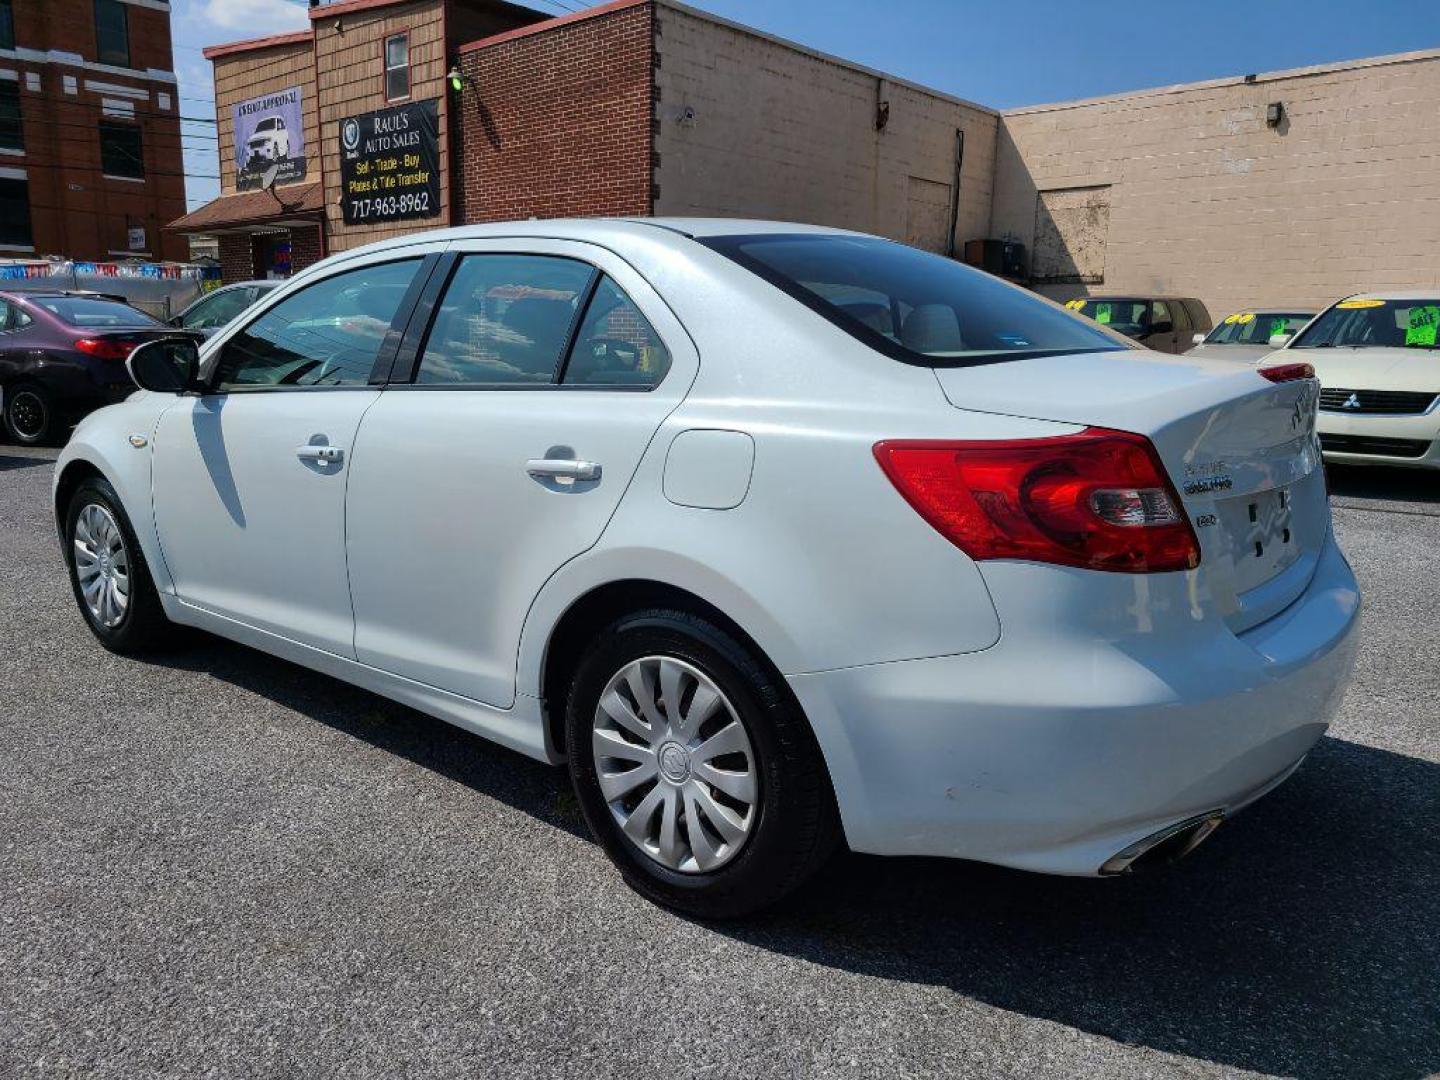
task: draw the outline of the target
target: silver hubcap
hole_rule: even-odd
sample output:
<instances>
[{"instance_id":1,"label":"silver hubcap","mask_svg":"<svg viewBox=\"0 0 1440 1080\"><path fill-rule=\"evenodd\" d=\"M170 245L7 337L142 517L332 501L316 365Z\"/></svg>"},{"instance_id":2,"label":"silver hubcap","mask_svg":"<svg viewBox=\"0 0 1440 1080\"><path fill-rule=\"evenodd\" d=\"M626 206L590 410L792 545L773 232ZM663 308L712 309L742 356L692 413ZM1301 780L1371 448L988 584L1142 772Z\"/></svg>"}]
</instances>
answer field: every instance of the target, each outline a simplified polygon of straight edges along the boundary
<instances>
[{"instance_id":1,"label":"silver hubcap","mask_svg":"<svg viewBox=\"0 0 1440 1080\"><path fill-rule=\"evenodd\" d=\"M131 584L128 554L120 528L112 513L100 504L85 505L77 517L73 539L75 570L83 598L92 619L105 629L112 629L122 621L128 608Z\"/></svg>"},{"instance_id":2,"label":"silver hubcap","mask_svg":"<svg viewBox=\"0 0 1440 1080\"><path fill-rule=\"evenodd\" d=\"M757 818L759 795L755 758L747 732L724 693L704 672L676 658L653 656L634 661L612 676L602 693L593 720L594 758L601 791L625 837L648 857L673 870L689 873L712 871L733 859L743 847Z\"/></svg>"}]
</instances>

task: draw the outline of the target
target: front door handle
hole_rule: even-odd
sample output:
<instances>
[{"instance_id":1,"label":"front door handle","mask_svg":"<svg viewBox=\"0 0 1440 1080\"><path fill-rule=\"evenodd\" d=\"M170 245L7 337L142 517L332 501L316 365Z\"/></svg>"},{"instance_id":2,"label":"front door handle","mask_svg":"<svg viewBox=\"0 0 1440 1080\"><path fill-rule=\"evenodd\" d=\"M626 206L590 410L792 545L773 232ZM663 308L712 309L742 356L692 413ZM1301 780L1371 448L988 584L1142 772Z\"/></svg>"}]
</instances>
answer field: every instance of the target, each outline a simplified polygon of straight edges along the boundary
<instances>
[{"instance_id":1,"label":"front door handle","mask_svg":"<svg viewBox=\"0 0 1440 1080\"><path fill-rule=\"evenodd\" d=\"M296 456L303 461L311 461L327 463L339 463L343 458L343 452L342 448L326 445L307 445L296 448Z\"/></svg>"},{"instance_id":2,"label":"front door handle","mask_svg":"<svg viewBox=\"0 0 1440 1080\"><path fill-rule=\"evenodd\" d=\"M602 470L600 464L588 461L569 459L532 459L526 462L526 469L529 474L536 477L563 478L585 481L599 480Z\"/></svg>"}]
</instances>

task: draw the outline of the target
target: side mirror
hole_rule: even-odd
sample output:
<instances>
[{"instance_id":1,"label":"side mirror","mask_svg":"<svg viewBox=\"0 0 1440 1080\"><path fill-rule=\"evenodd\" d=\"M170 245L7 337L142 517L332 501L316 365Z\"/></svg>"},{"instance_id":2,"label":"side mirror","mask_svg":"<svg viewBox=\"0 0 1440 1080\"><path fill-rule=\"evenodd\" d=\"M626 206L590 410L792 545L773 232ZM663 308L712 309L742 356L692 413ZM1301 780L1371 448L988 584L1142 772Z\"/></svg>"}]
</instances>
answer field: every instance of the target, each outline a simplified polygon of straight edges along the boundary
<instances>
[{"instance_id":1,"label":"side mirror","mask_svg":"<svg viewBox=\"0 0 1440 1080\"><path fill-rule=\"evenodd\" d=\"M1269 347L1277 349L1281 348L1288 344L1294 335L1290 333L1281 333L1271 335L1268 340Z\"/></svg>"},{"instance_id":2,"label":"side mirror","mask_svg":"<svg viewBox=\"0 0 1440 1080\"><path fill-rule=\"evenodd\" d=\"M197 345L188 337L168 337L144 343L133 350L125 363L132 379L140 388L160 393L180 393L199 389L199 361Z\"/></svg>"},{"instance_id":3,"label":"side mirror","mask_svg":"<svg viewBox=\"0 0 1440 1080\"><path fill-rule=\"evenodd\" d=\"M1147 333L1152 334L1159 334L1170 333L1174 331L1174 325L1172 321L1167 320L1163 320L1152 323L1147 328Z\"/></svg>"},{"instance_id":4,"label":"side mirror","mask_svg":"<svg viewBox=\"0 0 1440 1080\"><path fill-rule=\"evenodd\" d=\"M1202 344L1204 342L1206 335L1202 332L1197 332L1192 335L1192 343L1196 345Z\"/></svg>"}]
</instances>

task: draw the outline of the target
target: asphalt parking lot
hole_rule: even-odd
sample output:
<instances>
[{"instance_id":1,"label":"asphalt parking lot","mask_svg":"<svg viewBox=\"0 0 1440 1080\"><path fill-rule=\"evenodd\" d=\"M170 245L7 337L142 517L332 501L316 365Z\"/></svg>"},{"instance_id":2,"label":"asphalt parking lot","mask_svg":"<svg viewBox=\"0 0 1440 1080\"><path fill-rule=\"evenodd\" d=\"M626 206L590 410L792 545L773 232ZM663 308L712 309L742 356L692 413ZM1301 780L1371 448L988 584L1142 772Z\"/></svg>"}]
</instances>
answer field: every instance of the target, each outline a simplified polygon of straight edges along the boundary
<instances>
[{"instance_id":1,"label":"asphalt parking lot","mask_svg":"<svg viewBox=\"0 0 1440 1080\"><path fill-rule=\"evenodd\" d=\"M68 591L47 506L53 453L0 446L0 1076L543 1076L865 1077L1237 1075L1419 1077L1440 1071L1440 598L1440 479L1349 470L1332 476L1337 528L1366 590L1365 635L1358 674L1341 719L1298 775L1181 865L1123 881L1066 880L938 861L842 857L788 911L748 925L709 928L653 908L628 891L586 835L563 774L334 680L214 639L145 663L109 656L88 635Z\"/></svg>"}]
</instances>

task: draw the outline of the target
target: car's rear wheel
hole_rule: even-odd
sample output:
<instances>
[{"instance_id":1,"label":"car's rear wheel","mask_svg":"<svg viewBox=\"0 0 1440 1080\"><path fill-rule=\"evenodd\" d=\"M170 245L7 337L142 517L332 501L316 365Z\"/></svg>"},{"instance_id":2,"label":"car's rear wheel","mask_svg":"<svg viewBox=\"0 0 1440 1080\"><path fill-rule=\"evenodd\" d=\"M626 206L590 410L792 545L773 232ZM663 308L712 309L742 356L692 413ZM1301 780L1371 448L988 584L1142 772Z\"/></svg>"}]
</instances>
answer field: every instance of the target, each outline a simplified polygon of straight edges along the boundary
<instances>
[{"instance_id":1,"label":"car's rear wheel","mask_svg":"<svg viewBox=\"0 0 1440 1080\"><path fill-rule=\"evenodd\" d=\"M659 904L702 918L736 918L778 902L813 874L833 850L840 835L828 776L812 733L781 681L749 648L712 622L686 612L656 609L624 617L600 634L580 661L568 695L566 716L571 776L586 820L631 886Z\"/></svg>"},{"instance_id":2,"label":"car's rear wheel","mask_svg":"<svg viewBox=\"0 0 1440 1080\"><path fill-rule=\"evenodd\" d=\"M128 655L165 646L172 640L174 626L166 618L137 539L115 491L107 481L97 477L83 481L70 500L65 520L65 552L75 599L92 632L107 649Z\"/></svg>"},{"instance_id":3,"label":"car's rear wheel","mask_svg":"<svg viewBox=\"0 0 1440 1080\"><path fill-rule=\"evenodd\" d=\"M35 383L21 383L6 388L4 392L4 419L6 431L16 444L31 446L46 445L53 439L57 426L52 398L45 388Z\"/></svg>"}]
</instances>

